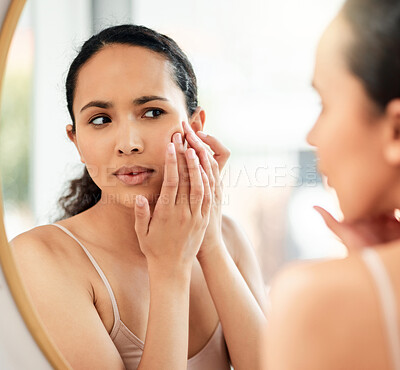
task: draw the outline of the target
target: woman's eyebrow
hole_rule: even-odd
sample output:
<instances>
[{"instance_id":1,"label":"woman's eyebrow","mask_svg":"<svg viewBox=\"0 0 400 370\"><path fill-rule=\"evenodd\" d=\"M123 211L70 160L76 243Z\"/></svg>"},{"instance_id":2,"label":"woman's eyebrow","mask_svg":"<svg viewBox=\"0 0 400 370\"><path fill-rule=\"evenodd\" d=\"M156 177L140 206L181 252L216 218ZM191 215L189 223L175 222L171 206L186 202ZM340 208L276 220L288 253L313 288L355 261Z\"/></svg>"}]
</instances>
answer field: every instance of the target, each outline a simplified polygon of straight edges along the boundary
<instances>
[{"instance_id":1,"label":"woman's eyebrow","mask_svg":"<svg viewBox=\"0 0 400 370\"><path fill-rule=\"evenodd\" d=\"M133 103L135 105L142 105L148 102L156 100L167 101L169 100L165 98L164 97L151 95L152 96L143 96L134 100Z\"/></svg>"},{"instance_id":2,"label":"woman's eyebrow","mask_svg":"<svg viewBox=\"0 0 400 370\"><path fill-rule=\"evenodd\" d=\"M113 107L113 103L105 101L95 100L97 101L92 101L87 104L81 108L80 113L81 113L85 110L91 107L96 107L106 109L112 108ZM150 96L143 96L133 100L133 104L136 105L142 105L154 100L169 101L168 99L160 96L156 96L152 95Z\"/></svg>"},{"instance_id":3,"label":"woman's eyebrow","mask_svg":"<svg viewBox=\"0 0 400 370\"><path fill-rule=\"evenodd\" d=\"M113 107L113 104L110 102L101 101L95 100L97 101L92 101L87 104L81 108L80 113L81 113L85 110L91 107L96 107L106 109Z\"/></svg>"}]
</instances>

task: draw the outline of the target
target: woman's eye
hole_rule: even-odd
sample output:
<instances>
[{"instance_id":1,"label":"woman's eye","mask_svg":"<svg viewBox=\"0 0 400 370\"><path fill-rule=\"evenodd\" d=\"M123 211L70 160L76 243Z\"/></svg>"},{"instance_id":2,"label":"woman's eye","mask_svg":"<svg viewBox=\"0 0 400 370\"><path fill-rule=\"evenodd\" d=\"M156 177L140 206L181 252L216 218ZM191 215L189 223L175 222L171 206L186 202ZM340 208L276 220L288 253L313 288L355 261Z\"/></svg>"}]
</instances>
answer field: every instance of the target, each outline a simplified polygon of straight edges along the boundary
<instances>
[{"instance_id":1,"label":"woman's eye","mask_svg":"<svg viewBox=\"0 0 400 370\"><path fill-rule=\"evenodd\" d=\"M109 118L105 116L98 116L91 120L89 123L94 125L95 126L101 126L105 124L106 123L111 122L110 118ZM108 120L108 122L103 121L105 120Z\"/></svg>"},{"instance_id":2,"label":"woman's eye","mask_svg":"<svg viewBox=\"0 0 400 370\"><path fill-rule=\"evenodd\" d=\"M159 109L151 109L147 111L146 111L143 117L150 118L156 118L160 116L165 113L163 110Z\"/></svg>"}]
</instances>

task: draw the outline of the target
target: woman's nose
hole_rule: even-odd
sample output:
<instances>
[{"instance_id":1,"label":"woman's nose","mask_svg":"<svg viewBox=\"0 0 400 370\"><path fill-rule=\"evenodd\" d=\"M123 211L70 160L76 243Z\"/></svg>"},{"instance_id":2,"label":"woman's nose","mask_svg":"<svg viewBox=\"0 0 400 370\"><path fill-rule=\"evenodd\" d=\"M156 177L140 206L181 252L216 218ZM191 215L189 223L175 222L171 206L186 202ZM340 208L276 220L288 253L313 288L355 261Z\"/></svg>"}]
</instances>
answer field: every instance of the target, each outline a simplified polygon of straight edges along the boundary
<instances>
[{"instance_id":1,"label":"woman's nose","mask_svg":"<svg viewBox=\"0 0 400 370\"><path fill-rule=\"evenodd\" d=\"M130 122L126 122L119 128L116 148L119 154L124 154L139 153L143 152L144 148L143 141L141 136L140 129L136 127L135 123Z\"/></svg>"}]
</instances>

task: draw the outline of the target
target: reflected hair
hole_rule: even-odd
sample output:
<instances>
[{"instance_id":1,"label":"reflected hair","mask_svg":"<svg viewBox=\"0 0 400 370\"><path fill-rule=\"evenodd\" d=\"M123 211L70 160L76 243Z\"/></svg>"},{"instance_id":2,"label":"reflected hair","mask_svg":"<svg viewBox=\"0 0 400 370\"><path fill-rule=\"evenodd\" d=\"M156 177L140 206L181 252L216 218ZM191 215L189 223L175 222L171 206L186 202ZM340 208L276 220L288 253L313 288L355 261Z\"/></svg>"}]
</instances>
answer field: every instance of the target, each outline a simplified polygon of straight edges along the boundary
<instances>
[{"instance_id":1,"label":"reflected hair","mask_svg":"<svg viewBox=\"0 0 400 370\"><path fill-rule=\"evenodd\" d=\"M196 77L192 65L185 54L174 40L147 27L130 24L125 24L107 28L90 38L84 43L79 52L71 64L66 80L66 92L67 108L72 121L72 132L76 134L76 124L73 109L73 102L79 73L82 67L95 55L108 45L119 44L143 47L164 56L171 66L171 76L177 85L182 91L185 97L187 113L191 117L198 105L198 94ZM65 193L58 201L58 206L62 212L61 216L56 220L61 220L78 214L88 209L97 203L101 197L101 189L94 183L85 166L82 174L79 178L71 180Z\"/></svg>"},{"instance_id":2,"label":"reflected hair","mask_svg":"<svg viewBox=\"0 0 400 370\"><path fill-rule=\"evenodd\" d=\"M389 102L400 97L400 0L347 0L341 10L341 14L350 26L354 36L354 41L349 44L346 50L346 62L351 72L361 80L368 94L381 110L385 110Z\"/></svg>"}]
</instances>

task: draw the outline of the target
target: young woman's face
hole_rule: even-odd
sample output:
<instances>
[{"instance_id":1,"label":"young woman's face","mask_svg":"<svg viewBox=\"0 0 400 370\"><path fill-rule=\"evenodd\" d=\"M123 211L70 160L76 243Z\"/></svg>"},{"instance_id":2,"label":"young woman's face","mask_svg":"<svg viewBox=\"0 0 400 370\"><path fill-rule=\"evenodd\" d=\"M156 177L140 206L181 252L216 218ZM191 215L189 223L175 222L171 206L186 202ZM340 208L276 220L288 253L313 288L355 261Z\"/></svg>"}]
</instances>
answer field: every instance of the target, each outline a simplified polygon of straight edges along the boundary
<instances>
[{"instance_id":1,"label":"young woman's face","mask_svg":"<svg viewBox=\"0 0 400 370\"><path fill-rule=\"evenodd\" d=\"M383 115L369 97L361 81L350 72L345 61L345 47L352 36L351 31L343 19L336 18L322 37L317 52L313 83L322 100L322 110L316 123L308 135L307 140L310 144L316 147L319 160L319 169L321 173L327 176L328 184L335 189L337 194L344 217L348 220L355 220L381 213L388 207L385 197L392 172L384 159L382 148L384 140L382 119Z\"/></svg>"},{"instance_id":2,"label":"young woman's face","mask_svg":"<svg viewBox=\"0 0 400 370\"><path fill-rule=\"evenodd\" d=\"M76 123L76 133L74 140L80 154L82 162L86 164L89 174L102 191L102 200L133 206L137 194L145 195L153 205L161 188L166 147L175 132L183 133L182 122L188 120L184 95L173 79L170 63L161 55L142 47L114 44L105 47L82 67L78 75L73 106ZM131 171L137 173L148 168L149 172L138 176L130 175L119 177L112 173L123 166L139 166ZM126 184L123 179L132 181Z\"/></svg>"}]
</instances>

